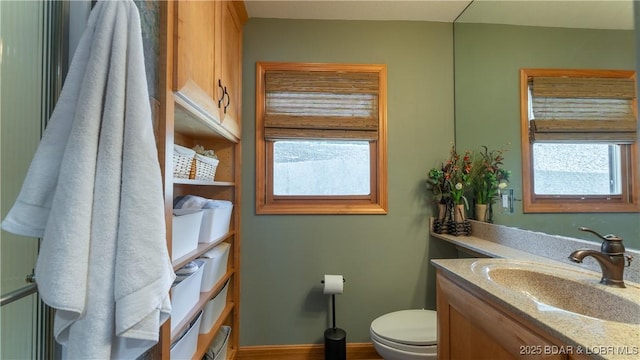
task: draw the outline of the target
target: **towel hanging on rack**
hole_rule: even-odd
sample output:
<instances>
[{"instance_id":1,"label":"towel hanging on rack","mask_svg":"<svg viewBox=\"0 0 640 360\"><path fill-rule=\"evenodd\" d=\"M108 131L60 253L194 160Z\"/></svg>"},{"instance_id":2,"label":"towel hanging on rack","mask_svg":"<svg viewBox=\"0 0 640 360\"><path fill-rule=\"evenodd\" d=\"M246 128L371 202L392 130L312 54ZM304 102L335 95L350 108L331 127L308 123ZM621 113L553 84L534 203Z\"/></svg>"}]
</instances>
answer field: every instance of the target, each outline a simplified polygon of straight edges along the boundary
<instances>
[{"instance_id":1,"label":"towel hanging on rack","mask_svg":"<svg viewBox=\"0 0 640 360\"><path fill-rule=\"evenodd\" d=\"M19 196L1 226L6 230L21 235L43 238L36 266L39 292L44 302L55 309L54 333L57 341L65 346L64 354L71 359L135 358L157 342L161 323L170 315L169 289L175 277L165 242L164 202L161 176L154 136L146 80L139 15L133 0L98 2L91 12L87 26L72 61L61 95L31 164Z\"/></svg>"}]
</instances>

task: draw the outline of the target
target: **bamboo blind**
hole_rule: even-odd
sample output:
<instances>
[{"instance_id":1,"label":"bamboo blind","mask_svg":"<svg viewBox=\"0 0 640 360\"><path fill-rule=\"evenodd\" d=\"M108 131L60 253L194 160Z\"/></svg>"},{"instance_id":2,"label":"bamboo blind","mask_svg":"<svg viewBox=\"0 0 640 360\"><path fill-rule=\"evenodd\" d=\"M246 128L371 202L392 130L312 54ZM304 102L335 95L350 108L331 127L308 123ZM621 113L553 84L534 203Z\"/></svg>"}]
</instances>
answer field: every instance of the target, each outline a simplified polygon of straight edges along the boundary
<instances>
[{"instance_id":1,"label":"bamboo blind","mask_svg":"<svg viewBox=\"0 0 640 360\"><path fill-rule=\"evenodd\" d=\"M266 139L300 138L325 139L353 139L376 140L378 135L378 106L379 74L370 72L355 72L279 70L265 72L265 106L264 131Z\"/></svg>"},{"instance_id":2,"label":"bamboo blind","mask_svg":"<svg viewBox=\"0 0 640 360\"><path fill-rule=\"evenodd\" d=\"M533 85L534 96L562 98L604 98L631 99L635 98L635 80L626 78L607 78L565 77L534 77L532 81Z\"/></svg>"},{"instance_id":3,"label":"bamboo blind","mask_svg":"<svg viewBox=\"0 0 640 360\"><path fill-rule=\"evenodd\" d=\"M530 98L530 141L535 142L590 142L631 143L637 140L637 121L634 109L636 102L635 80L630 78L572 77L532 77L529 82Z\"/></svg>"}]
</instances>

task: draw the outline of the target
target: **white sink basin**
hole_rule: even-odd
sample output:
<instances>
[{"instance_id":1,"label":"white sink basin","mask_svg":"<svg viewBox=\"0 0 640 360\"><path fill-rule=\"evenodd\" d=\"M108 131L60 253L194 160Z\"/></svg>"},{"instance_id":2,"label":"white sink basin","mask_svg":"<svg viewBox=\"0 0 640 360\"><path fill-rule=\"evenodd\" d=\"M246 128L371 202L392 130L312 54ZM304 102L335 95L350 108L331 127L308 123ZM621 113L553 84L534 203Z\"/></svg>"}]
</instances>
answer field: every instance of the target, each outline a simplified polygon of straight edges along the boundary
<instances>
[{"instance_id":1,"label":"white sink basin","mask_svg":"<svg viewBox=\"0 0 640 360\"><path fill-rule=\"evenodd\" d=\"M499 259L481 259L472 264L473 272L490 282L502 287L504 291L512 293L516 296L522 296L535 303L539 311L563 311L607 321L611 321L632 324L640 324L640 288L632 286L622 289L609 287L598 282L599 278L563 267L558 267L547 264Z\"/></svg>"}]
</instances>

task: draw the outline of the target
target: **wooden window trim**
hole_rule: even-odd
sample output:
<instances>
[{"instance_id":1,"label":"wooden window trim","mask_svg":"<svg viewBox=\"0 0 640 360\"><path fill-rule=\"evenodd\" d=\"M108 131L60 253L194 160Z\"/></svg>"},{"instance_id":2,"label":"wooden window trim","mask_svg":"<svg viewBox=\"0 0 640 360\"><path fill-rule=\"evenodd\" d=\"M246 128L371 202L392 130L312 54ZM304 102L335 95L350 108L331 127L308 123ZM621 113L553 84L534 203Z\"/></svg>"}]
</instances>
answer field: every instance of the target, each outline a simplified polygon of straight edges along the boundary
<instances>
[{"instance_id":1,"label":"wooden window trim","mask_svg":"<svg viewBox=\"0 0 640 360\"><path fill-rule=\"evenodd\" d=\"M386 65L370 64L334 64L312 63L264 62L256 62L256 69L256 214L386 214L388 210L387 189L387 123L386 116L387 94ZM372 193L367 196L336 196L332 197L324 196L274 196L272 178L273 141L265 140L264 122L265 114L265 86L264 82L265 72L270 70L342 71L347 72L375 72L379 73L378 133L377 140L370 142L371 156L370 168L372 172L370 187Z\"/></svg>"},{"instance_id":2,"label":"wooden window trim","mask_svg":"<svg viewBox=\"0 0 640 360\"><path fill-rule=\"evenodd\" d=\"M630 212L640 212L640 188L638 141L631 144L621 144L622 190L622 196L548 196L534 195L533 172L533 157L532 144L529 140L528 91L528 78L534 76L574 76L579 77L598 76L636 79L635 71L613 70L572 70L550 69L520 69L520 105L523 199L523 213L584 213L607 212L615 213ZM634 114L637 120L637 96L633 102Z\"/></svg>"}]
</instances>

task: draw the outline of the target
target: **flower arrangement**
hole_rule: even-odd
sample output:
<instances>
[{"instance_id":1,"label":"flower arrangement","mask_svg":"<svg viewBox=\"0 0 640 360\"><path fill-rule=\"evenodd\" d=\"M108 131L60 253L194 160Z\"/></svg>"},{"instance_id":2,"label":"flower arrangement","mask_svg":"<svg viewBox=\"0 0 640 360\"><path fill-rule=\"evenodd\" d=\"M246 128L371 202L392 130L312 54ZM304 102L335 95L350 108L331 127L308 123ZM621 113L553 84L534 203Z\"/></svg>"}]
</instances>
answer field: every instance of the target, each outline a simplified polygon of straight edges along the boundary
<instances>
[{"instance_id":1,"label":"flower arrangement","mask_svg":"<svg viewBox=\"0 0 640 360\"><path fill-rule=\"evenodd\" d=\"M498 190L506 188L510 176L510 172L502 168L505 149L489 150L487 146L482 146L483 151L479 152L480 156L475 158L474 165L474 172L472 176L473 179L472 184L474 197L477 204L487 204L492 203L498 193Z\"/></svg>"},{"instance_id":2,"label":"flower arrangement","mask_svg":"<svg viewBox=\"0 0 640 360\"><path fill-rule=\"evenodd\" d=\"M429 171L428 176L427 183L430 188L435 196L435 201L440 204L446 204L450 196L449 189L449 185L445 179L444 170L444 165L439 168L433 168Z\"/></svg>"},{"instance_id":3,"label":"flower arrangement","mask_svg":"<svg viewBox=\"0 0 640 360\"><path fill-rule=\"evenodd\" d=\"M435 196L435 200L439 205L439 217L433 221L433 231L437 233L447 233L455 235L469 235L471 230L470 222L466 220L465 209L469 209L469 203L466 196L473 195L476 206L476 220L491 221L491 204L497 196L500 189L506 188L510 176L510 172L502 168L505 149L489 150L487 146L482 146L482 150L475 154L467 149L462 155L457 152L454 144L451 148L449 158L438 167L429 169L427 183ZM486 215L486 209L490 209L488 219Z\"/></svg>"},{"instance_id":4,"label":"flower arrangement","mask_svg":"<svg viewBox=\"0 0 640 360\"><path fill-rule=\"evenodd\" d=\"M464 203L468 209L468 202L464 194L468 189L471 184L473 164L472 157L472 151L466 150L463 156L460 155L456 152L455 147L452 147L449 160L447 162L448 172L444 174L451 187L451 194L454 204L459 205Z\"/></svg>"}]
</instances>

